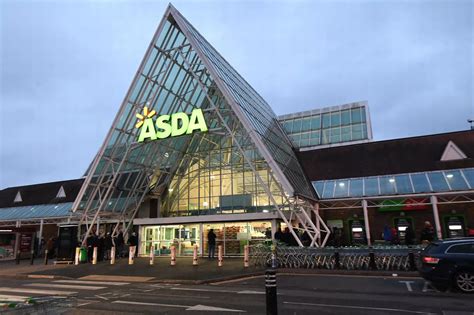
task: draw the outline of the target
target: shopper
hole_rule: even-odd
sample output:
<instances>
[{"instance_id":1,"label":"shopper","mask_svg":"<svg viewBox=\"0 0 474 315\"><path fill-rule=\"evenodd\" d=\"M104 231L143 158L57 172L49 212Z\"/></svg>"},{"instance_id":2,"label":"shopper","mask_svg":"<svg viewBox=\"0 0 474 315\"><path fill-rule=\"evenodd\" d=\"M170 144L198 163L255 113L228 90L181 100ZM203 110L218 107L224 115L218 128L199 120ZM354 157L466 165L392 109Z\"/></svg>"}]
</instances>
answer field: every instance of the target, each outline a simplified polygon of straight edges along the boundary
<instances>
[{"instance_id":1,"label":"shopper","mask_svg":"<svg viewBox=\"0 0 474 315\"><path fill-rule=\"evenodd\" d=\"M275 240L281 242L282 240L282 234L281 227L279 227L277 231L276 231L274 236Z\"/></svg>"},{"instance_id":2,"label":"shopper","mask_svg":"<svg viewBox=\"0 0 474 315\"><path fill-rule=\"evenodd\" d=\"M414 243L415 235L412 227L410 223L405 231L405 244L408 245L413 245Z\"/></svg>"},{"instance_id":3,"label":"shopper","mask_svg":"<svg viewBox=\"0 0 474 315\"><path fill-rule=\"evenodd\" d=\"M392 235L391 228L390 226L386 224L384 227L383 234L383 238L385 242L385 244L391 244L392 239Z\"/></svg>"},{"instance_id":4,"label":"shopper","mask_svg":"<svg viewBox=\"0 0 474 315\"><path fill-rule=\"evenodd\" d=\"M111 249L113 244L112 243L112 239L110 233L111 232L107 232L107 233L104 239L105 257L104 256L105 260L110 260L111 258Z\"/></svg>"},{"instance_id":5,"label":"shopper","mask_svg":"<svg viewBox=\"0 0 474 315\"><path fill-rule=\"evenodd\" d=\"M213 229L210 229L207 236L208 240L208 258L210 259L214 259L215 254L216 238L216 234L215 234Z\"/></svg>"},{"instance_id":6,"label":"shopper","mask_svg":"<svg viewBox=\"0 0 474 315\"><path fill-rule=\"evenodd\" d=\"M420 236L421 243L428 242L432 242L434 239L434 229L432 226L430 221L425 221L424 228L421 233L421 238Z\"/></svg>"},{"instance_id":7,"label":"shopper","mask_svg":"<svg viewBox=\"0 0 474 315\"><path fill-rule=\"evenodd\" d=\"M120 231L116 239L115 244L117 248L117 251L116 256L120 258L123 257L124 239L123 233L124 232Z\"/></svg>"},{"instance_id":8,"label":"shopper","mask_svg":"<svg viewBox=\"0 0 474 315\"><path fill-rule=\"evenodd\" d=\"M137 250L138 240L137 236L135 232L132 232L132 233L128 240L128 244L130 247L130 249L129 249L133 256L136 257L137 255Z\"/></svg>"}]
</instances>

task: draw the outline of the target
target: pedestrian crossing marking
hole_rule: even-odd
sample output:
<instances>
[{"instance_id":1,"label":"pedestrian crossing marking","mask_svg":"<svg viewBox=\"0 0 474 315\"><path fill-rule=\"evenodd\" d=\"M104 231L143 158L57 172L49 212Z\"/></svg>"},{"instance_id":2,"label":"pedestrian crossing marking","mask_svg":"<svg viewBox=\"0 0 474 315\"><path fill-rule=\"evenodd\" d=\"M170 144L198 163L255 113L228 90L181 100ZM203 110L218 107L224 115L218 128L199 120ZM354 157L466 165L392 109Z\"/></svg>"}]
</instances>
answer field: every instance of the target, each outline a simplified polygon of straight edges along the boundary
<instances>
[{"instance_id":1,"label":"pedestrian crossing marking","mask_svg":"<svg viewBox=\"0 0 474 315\"><path fill-rule=\"evenodd\" d=\"M155 278L154 277L134 276L120 276L100 275L90 275L79 278L81 280L90 280L118 282L146 282L151 280Z\"/></svg>"},{"instance_id":2,"label":"pedestrian crossing marking","mask_svg":"<svg viewBox=\"0 0 474 315\"><path fill-rule=\"evenodd\" d=\"M24 301L30 298L29 296L25 296L9 295L1 295L0 293L0 301L3 302L9 302Z\"/></svg>"},{"instance_id":3,"label":"pedestrian crossing marking","mask_svg":"<svg viewBox=\"0 0 474 315\"><path fill-rule=\"evenodd\" d=\"M48 295L66 295L77 294L77 292L60 290L45 290L30 288L22 288L4 287L0 287L0 292L4 292L27 293L37 294Z\"/></svg>"},{"instance_id":4,"label":"pedestrian crossing marking","mask_svg":"<svg viewBox=\"0 0 474 315\"><path fill-rule=\"evenodd\" d=\"M113 282L97 281L77 280L57 280L52 282L56 283L83 284L90 284L105 285L120 286L124 285L128 285L131 283L125 282Z\"/></svg>"},{"instance_id":5,"label":"pedestrian crossing marking","mask_svg":"<svg viewBox=\"0 0 474 315\"><path fill-rule=\"evenodd\" d=\"M40 287L57 288L70 289L85 290L99 290L107 288L102 286L98 286L82 285L84 286L78 285L56 284L48 283L31 283L29 284L24 285L27 286Z\"/></svg>"}]
</instances>

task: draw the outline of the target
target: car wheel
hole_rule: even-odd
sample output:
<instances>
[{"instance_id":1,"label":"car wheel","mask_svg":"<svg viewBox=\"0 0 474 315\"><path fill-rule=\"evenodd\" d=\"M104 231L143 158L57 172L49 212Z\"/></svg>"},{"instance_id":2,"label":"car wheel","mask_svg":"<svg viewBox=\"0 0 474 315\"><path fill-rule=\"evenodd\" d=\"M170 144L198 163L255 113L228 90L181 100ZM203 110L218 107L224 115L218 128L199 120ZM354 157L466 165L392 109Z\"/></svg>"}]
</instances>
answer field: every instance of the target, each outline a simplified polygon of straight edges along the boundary
<instances>
[{"instance_id":1,"label":"car wheel","mask_svg":"<svg viewBox=\"0 0 474 315\"><path fill-rule=\"evenodd\" d=\"M455 281L457 288L466 293L474 293L474 274L470 272L464 271L462 271L457 273L455 277Z\"/></svg>"}]
</instances>

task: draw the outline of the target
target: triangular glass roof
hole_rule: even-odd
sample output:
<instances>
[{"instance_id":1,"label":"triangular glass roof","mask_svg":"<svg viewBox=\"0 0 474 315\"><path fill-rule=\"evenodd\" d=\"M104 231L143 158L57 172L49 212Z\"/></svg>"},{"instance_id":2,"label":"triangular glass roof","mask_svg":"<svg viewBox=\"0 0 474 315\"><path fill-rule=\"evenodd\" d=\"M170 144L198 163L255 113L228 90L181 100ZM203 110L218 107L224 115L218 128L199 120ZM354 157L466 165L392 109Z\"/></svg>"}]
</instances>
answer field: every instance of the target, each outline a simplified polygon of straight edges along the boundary
<instances>
[{"instance_id":1,"label":"triangular glass roof","mask_svg":"<svg viewBox=\"0 0 474 315\"><path fill-rule=\"evenodd\" d=\"M164 211L171 215L183 210L213 213L227 213L224 211L262 211L271 204L288 205L288 196L298 195L315 198L314 192L295 156L291 144L270 107L255 91L182 16L175 8L170 5L149 47L124 101L102 146L91 165L83 186L73 206L73 210L119 212L137 208L147 193L161 195ZM154 128L155 120L179 113L192 116L195 110L201 111L209 130L151 141L139 142L140 127ZM157 131L163 131L156 122Z\"/></svg>"}]
</instances>

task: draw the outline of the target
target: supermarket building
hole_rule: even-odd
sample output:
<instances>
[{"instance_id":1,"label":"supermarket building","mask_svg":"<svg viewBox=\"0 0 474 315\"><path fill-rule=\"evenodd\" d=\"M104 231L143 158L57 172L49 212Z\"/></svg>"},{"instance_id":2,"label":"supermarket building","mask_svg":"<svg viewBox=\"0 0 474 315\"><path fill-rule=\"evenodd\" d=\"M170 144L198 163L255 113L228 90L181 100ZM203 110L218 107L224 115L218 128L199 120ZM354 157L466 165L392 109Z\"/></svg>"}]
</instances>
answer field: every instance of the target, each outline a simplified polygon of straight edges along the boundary
<instances>
[{"instance_id":1,"label":"supermarket building","mask_svg":"<svg viewBox=\"0 0 474 315\"><path fill-rule=\"evenodd\" d=\"M410 224L419 235L425 221L432 222L439 238L467 235L474 224L474 130L383 141L373 141L368 102L358 102L286 115L278 117L264 100L171 4L166 11L124 100L100 149L82 179L9 188L0 191L0 247L9 248L7 252L26 251L27 244L21 239L38 239L56 235L58 225L79 226L78 233L81 237L98 232L139 231L139 254L148 254L152 248L157 255L168 254L171 245L177 246L179 255L189 255L196 243L204 254L207 250L207 231L212 228L216 232L218 244L224 245L225 255L240 255L244 244L254 245L272 239L278 227L287 227L298 246L324 246L331 241L331 229L343 229L343 244L376 244L385 224L397 227L401 233Z\"/></svg>"}]
</instances>

